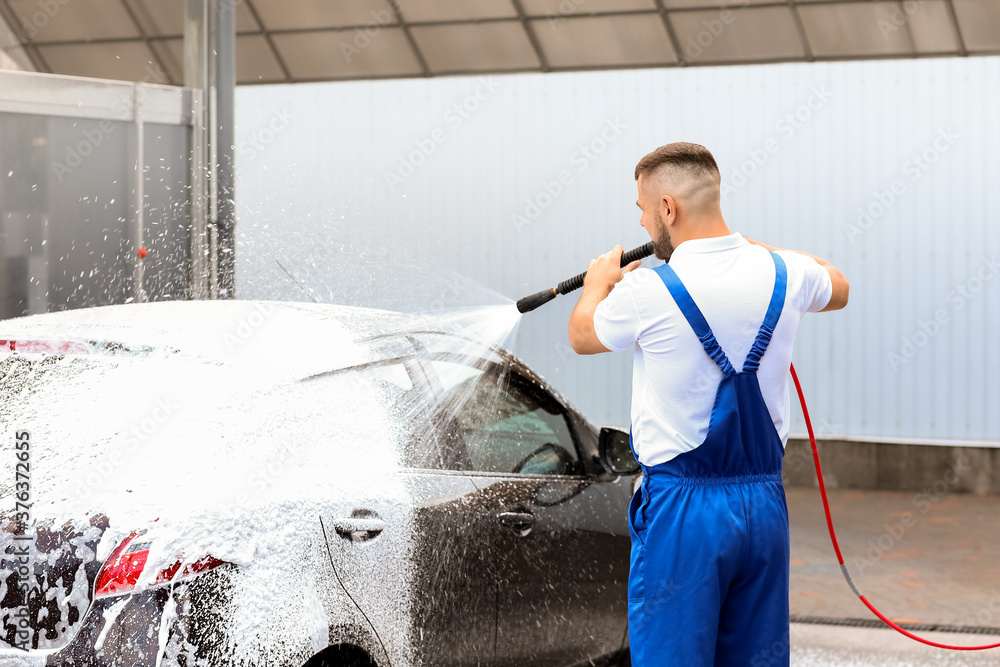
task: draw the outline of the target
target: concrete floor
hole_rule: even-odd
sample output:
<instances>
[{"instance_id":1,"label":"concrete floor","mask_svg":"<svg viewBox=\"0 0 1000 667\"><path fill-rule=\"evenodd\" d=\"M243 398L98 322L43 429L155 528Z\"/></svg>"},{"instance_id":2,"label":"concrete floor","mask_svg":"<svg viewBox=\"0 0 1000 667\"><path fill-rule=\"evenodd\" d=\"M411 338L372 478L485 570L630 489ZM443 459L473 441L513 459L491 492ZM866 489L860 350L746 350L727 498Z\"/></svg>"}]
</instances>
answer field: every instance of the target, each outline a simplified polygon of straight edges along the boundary
<instances>
[{"instance_id":1,"label":"concrete floor","mask_svg":"<svg viewBox=\"0 0 1000 667\"><path fill-rule=\"evenodd\" d=\"M981 644L1000 640L1000 496L948 493L945 484L919 493L840 490L830 491L832 514L845 560L862 593L887 616L897 622L920 623L997 628L997 635L978 635ZM818 488L787 488L791 533L791 616L861 619L875 619L843 581L827 532ZM996 653L993 664L1000 664L1000 652Z\"/></svg>"},{"instance_id":2,"label":"concrete floor","mask_svg":"<svg viewBox=\"0 0 1000 667\"><path fill-rule=\"evenodd\" d=\"M890 630L797 624L791 624L791 666L796 667L984 667L1000 665L1000 649L976 652L959 652L937 649L914 642ZM970 645L999 642L999 636L930 632L924 634L931 640L959 645Z\"/></svg>"}]
</instances>

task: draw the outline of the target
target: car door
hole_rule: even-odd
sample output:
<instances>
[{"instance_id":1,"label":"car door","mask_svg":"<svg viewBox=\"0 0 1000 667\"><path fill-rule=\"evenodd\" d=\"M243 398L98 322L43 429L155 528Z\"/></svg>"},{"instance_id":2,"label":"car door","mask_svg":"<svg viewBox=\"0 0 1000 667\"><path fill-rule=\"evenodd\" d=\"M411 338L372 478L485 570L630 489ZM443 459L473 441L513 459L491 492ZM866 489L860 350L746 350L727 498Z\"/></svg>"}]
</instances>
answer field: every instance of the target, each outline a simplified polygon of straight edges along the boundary
<instances>
[{"instance_id":1,"label":"car door","mask_svg":"<svg viewBox=\"0 0 1000 667\"><path fill-rule=\"evenodd\" d=\"M431 357L427 362L449 400L457 437L464 449L465 460L461 463L482 495L482 503L494 513L493 554L499 579L497 618L497 663L504 665L571 665L614 652L621 647L626 625L629 540L625 514L630 492L629 479L601 481L584 473L584 452L576 432L583 420L571 420L567 409L536 380L501 363L459 355Z\"/></svg>"},{"instance_id":2,"label":"car door","mask_svg":"<svg viewBox=\"0 0 1000 667\"><path fill-rule=\"evenodd\" d=\"M478 501L478 491L467 475L454 473L441 465L445 449L439 438L438 421L431 412L435 400L417 361L399 359L341 372L355 375L349 386L355 395L367 393L385 414L384 424L371 423L371 437L383 440L358 443L358 447L377 451L388 446L394 453L394 464L361 477L364 481L340 494L322 520L333 564L342 585L373 626L384 645L397 645L396 655L412 665L492 666L495 646L496 572L490 557L491 518Z\"/></svg>"}]
</instances>

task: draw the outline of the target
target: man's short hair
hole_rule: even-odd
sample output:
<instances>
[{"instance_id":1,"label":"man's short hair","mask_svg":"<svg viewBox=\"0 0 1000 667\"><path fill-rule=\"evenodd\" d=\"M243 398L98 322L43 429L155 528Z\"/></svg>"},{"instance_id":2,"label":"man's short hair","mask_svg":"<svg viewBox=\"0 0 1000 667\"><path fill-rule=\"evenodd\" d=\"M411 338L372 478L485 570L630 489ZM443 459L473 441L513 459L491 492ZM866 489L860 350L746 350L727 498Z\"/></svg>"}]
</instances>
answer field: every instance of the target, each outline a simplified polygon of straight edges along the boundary
<instances>
[{"instance_id":1,"label":"man's short hair","mask_svg":"<svg viewBox=\"0 0 1000 667\"><path fill-rule=\"evenodd\" d=\"M701 145L687 142L675 142L660 147L643 157L635 167L635 180L641 175L649 176L664 167L671 167L679 169L695 176L708 175L719 177L720 173L716 162L710 151Z\"/></svg>"}]
</instances>

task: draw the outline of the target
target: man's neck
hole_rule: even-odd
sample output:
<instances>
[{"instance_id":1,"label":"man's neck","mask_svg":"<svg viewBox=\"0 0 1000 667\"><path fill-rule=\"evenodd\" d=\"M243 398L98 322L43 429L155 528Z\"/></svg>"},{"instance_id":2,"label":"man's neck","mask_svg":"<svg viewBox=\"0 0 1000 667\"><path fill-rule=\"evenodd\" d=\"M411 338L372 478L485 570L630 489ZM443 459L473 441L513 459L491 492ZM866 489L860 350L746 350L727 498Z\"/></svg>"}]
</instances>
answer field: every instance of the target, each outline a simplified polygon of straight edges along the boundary
<instances>
[{"instance_id":1,"label":"man's neck","mask_svg":"<svg viewBox=\"0 0 1000 667\"><path fill-rule=\"evenodd\" d=\"M674 244L676 246L685 241L691 240L713 238L728 236L732 234L721 215L714 218L696 221L689 224L684 233L679 234L675 231L671 231L671 237Z\"/></svg>"}]
</instances>

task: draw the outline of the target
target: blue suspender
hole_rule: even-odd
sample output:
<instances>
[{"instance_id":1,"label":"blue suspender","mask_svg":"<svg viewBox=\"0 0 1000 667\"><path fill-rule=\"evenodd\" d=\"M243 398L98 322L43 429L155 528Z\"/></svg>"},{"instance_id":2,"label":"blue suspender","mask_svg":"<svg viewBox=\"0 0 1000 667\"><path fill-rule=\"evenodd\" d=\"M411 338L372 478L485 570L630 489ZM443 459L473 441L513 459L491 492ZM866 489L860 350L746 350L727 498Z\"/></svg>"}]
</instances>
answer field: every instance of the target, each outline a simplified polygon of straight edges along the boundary
<instances>
[{"instance_id":1,"label":"blue suspender","mask_svg":"<svg viewBox=\"0 0 1000 667\"><path fill-rule=\"evenodd\" d=\"M758 369L761 358L766 350L783 308L786 294L787 282L787 270L783 259L775 253L771 252L775 264L776 276L771 299L763 322L752 347L743 365L742 372L754 372Z\"/></svg>"},{"instance_id":2,"label":"blue suspender","mask_svg":"<svg viewBox=\"0 0 1000 667\"><path fill-rule=\"evenodd\" d=\"M698 337L706 352L722 371L725 376L736 372L722 350L703 315L674 271L667 263L654 269L663 281L686 319ZM742 372L754 372L758 369L760 360L766 350L784 305L787 285L787 270L784 261L775 253L771 252L776 272L772 296L764 320L743 366Z\"/></svg>"}]
</instances>

